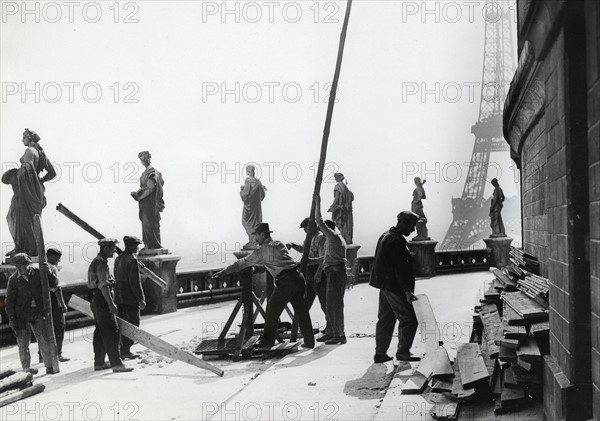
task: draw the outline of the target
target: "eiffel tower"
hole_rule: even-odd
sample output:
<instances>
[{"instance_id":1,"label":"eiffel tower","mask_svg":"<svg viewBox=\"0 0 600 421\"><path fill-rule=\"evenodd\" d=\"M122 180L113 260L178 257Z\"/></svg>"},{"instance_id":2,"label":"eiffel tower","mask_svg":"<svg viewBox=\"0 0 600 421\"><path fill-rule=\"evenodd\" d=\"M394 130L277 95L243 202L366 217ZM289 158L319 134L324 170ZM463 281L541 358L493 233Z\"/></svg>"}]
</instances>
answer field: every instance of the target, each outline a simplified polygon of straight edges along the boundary
<instances>
[{"instance_id":1,"label":"eiffel tower","mask_svg":"<svg viewBox=\"0 0 600 421\"><path fill-rule=\"evenodd\" d=\"M471 248L490 231L489 206L491 200L484 197L490 159L491 153L505 153L510 149L503 136L502 125L502 113L507 91L515 69L515 61L510 10L508 8L508 1L500 1L486 0L485 39L481 96L478 122L472 126L471 132L476 137L469 168L461 198L452 198L453 221L440 247L441 251L467 249ZM518 198L506 199L504 203L503 216L507 231L516 223L520 223L520 212L518 208Z\"/></svg>"}]
</instances>

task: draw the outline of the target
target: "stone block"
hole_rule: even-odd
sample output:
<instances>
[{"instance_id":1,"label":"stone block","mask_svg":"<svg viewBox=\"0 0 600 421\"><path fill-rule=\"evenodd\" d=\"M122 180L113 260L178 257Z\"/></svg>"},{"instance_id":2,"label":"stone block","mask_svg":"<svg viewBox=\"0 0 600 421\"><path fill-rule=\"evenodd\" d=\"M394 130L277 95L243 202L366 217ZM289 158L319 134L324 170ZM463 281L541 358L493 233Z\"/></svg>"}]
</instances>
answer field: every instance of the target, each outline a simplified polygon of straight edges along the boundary
<instances>
[{"instance_id":1,"label":"stone block","mask_svg":"<svg viewBox=\"0 0 600 421\"><path fill-rule=\"evenodd\" d=\"M176 267L181 257L171 254L163 254L161 255L138 255L138 259L163 280L167 282L167 287L163 289L150 280L146 279L144 283L144 291L146 295L148 307L153 313L162 314L169 313L177 311L177 302L178 284L176 276Z\"/></svg>"},{"instance_id":2,"label":"stone block","mask_svg":"<svg viewBox=\"0 0 600 421\"><path fill-rule=\"evenodd\" d=\"M436 276L435 255L435 247L438 242L434 241L408 241L408 247L411 253L414 253L415 257L414 267L416 268L415 276L426 277Z\"/></svg>"}]
</instances>

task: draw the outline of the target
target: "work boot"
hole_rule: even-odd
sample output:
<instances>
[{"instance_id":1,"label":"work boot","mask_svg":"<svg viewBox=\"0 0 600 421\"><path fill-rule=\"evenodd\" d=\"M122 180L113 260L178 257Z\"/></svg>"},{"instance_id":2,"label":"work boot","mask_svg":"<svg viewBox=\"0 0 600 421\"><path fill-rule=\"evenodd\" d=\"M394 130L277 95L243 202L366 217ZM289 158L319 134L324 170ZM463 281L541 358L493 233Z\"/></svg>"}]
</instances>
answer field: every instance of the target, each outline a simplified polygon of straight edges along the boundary
<instances>
[{"instance_id":1,"label":"work boot","mask_svg":"<svg viewBox=\"0 0 600 421\"><path fill-rule=\"evenodd\" d=\"M36 368L27 368L29 369L25 369L24 371L33 374L31 375L36 375L38 373L38 369Z\"/></svg>"},{"instance_id":2,"label":"work boot","mask_svg":"<svg viewBox=\"0 0 600 421\"><path fill-rule=\"evenodd\" d=\"M58 370L55 371L52 367L48 367L47 369L46 367L46 374L50 374L49 375L60 373L59 372Z\"/></svg>"},{"instance_id":3,"label":"work boot","mask_svg":"<svg viewBox=\"0 0 600 421\"><path fill-rule=\"evenodd\" d=\"M392 360L393 358L385 354L375 354L374 357L374 363L384 363Z\"/></svg>"},{"instance_id":4,"label":"work boot","mask_svg":"<svg viewBox=\"0 0 600 421\"><path fill-rule=\"evenodd\" d=\"M70 361L70 358L64 357L61 353L58 358L59 362L65 362Z\"/></svg>"},{"instance_id":5,"label":"work boot","mask_svg":"<svg viewBox=\"0 0 600 421\"><path fill-rule=\"evenodd\" d=\"M417 362L421 360L421 358L420 357L416 357L409 353L408 355L404 354L396 354L396 359L399 361L413 362Z\"/></svg>"},{"instance_id":6,"label":"work boot","mask_svg":"<svg viewBox=\"0 0 600 421\"><path fill-rule=\"evenodd\" d=\"M328 334L324 334L315 341L320 342L325 342L331 339L333 336Z\"/></svg>"},{"instance_id":7,"label":"work boot","mask_svg":"<svg viewBox=\"0 0 600 421\"><path fill-rule=\"evenodd\" d=\"M130 372L134 370L133 367L129 367L122 364L112 367L112 369L113 373L124 372Z\"/></svg>"},{"instance_id":8,"label":"work boot","mask_svg":"<svg viewBox=\"0 0 600 421\"><path fill-rule=\"evenodd\" d=\"M325 341L325 345L346 344L347 342L347 340L345 336L334 336L329 339L330 340Z\"/></svg>"},{"instance_id":9,"label":"work boot","mask_svg":"<svg viewBox=\"0 0 600 421\"><path fill-rule=\"evenodd\" d=\"M102 364L104 365L95 365L94 368L95 371L99 371L106 370L111 368L111 365L108 363L106 362Z\"/></svg>"}]
</instances>

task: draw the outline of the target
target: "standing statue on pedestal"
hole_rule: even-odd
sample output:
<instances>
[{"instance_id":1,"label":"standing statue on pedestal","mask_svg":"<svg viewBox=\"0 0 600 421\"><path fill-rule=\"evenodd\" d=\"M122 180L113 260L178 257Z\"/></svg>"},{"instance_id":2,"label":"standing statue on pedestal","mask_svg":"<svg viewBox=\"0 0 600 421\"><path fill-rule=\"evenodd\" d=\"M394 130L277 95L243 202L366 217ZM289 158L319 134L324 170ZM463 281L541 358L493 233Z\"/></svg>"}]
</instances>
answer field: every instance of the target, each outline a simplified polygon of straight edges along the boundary
<instances>
[{"instance_id":1,"label":"standing statue on pedestal","mask_svg":"<svg viewBox=\"0 0 600 421\"><path fill-rule=\"evenodd\" d=\"M493 195L491 201L490 212L491 224L492 232L491 237L506 237L505 229L501 215L501 211L503 207L503 203L505 199L503 192L499 185L498 180L495 178L491 180L491 184L494 186L494 190Z\"/></svg>"},{"instance_id":2,"label":"standing statue on pedestal","mask_svg":"<svg viewBox=\"0 0 600 421\"><path fill-rule=\"evenodd\" d=\"M249 240L245 247L257 245L256 241L253 234L255 227L262 222L262 207L261 203L265 198L267 189L262 184L260 180L255 177L255 167L249 164L246 168L247 177L243 186L241 186L240 196L243 202L242 224L248 236Z\"/></svg>"},{"instance_id":3,"label":"standing statue on pedestal","mask_svg":"<svg viewBox=\"0 0 600 421\"><path fill-rule=\"evenodd\" d=\"M2 183L11 185L14 193L7 216L8 227L16 247L6 255L12 256L18 253L25 253L32 257L38 255L34 232L34 214L41 215L46 203L44 183L55 178L56 172L42 147L39 145L40 137L37 133L25 128L22 141L26 148L24 153L20 160L21 165L19 169L10 169L2 175ZM40 178L41 171L46 171L45 175Z\"/></svg>"},{"instance_id":4,"label":"standing statue on pedestal","mask_svg":"<svg viewBox=\"0 0 600 421\"><path fill-rule=\"evenodd\" d=\"M332 213L332 218L347 244L352 244L353 236L353 214L352 203L354 199L353 193L348 189L347 184L343 182L345 178L342 173L335 173L334 177L336 181L336 185L334 188L334 201L327 211Z\"/></svg>"},{"instance_id":5,"label":"standing statue on pedestal","mask_svg":"<svg viewBox=\"0 0 600 421\"><path fill-rule=\"evenodd\" d=\"M429 240L428 234L428 230L426 225L427 219L424 213L422 200L427 198L423 186L426 182L426 180L421 181L420 177L415 177L414 180L416 187L413 192L413 197L411 205L411 211L418 215L419 215L419 220L416 225L417 235L413 240Z\"/></svg>"},{"instance_id":6,"label":"standing statue on pedestal","mask_svg":"<svg viewBox=\"0 0 600 421\"><path fill-rule=\"evenodd\" d=\"M147 151L143 151L138 154L138 157L146 168L140 178L140 189L135 192L131 192L131 196L139 203L139 217L142 223L143 241L145 245L144 249L161 249L160 220L160 212L164 210L163 189L164 181L160 172L155 169L151 164L151 154Z\"/></svg>"}]
</instances>

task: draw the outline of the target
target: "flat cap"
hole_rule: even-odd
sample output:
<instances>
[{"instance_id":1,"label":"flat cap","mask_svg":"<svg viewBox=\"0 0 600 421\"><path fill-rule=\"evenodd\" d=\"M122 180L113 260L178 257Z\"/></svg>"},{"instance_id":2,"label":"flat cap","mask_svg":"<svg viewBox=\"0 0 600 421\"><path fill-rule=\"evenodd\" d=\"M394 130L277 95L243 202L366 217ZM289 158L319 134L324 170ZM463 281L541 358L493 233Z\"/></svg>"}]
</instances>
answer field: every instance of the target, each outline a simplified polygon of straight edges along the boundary
<instances>
[{"instance_id":1,"label":"flat cap","mask_svg":"<svg viewBox=\"0 0 600 421\"><path fill-rule=\"evenodd\" d=\"M417 221L421 218L416 213L409 211L402 211L397 215L398 220L410 220Z\"/></svg>"},{"instance_id":2,"label":"flat cap","mask_svg":"<svg viewBox=\"0 0 600 421\"><path fill-rule=\"evenodd\" d=\"M11 259L11 263L15 265L27 265L31 263L32 261L29 255L25 253L16 253Z\"/></svg>"},{"instance_id":3,"label":"flat cap","mask_svg":"<svg viewBox=\"0 0 600 421\"><path fill-rule=\"evenodd\" d=\"M304 218L301 223L299 228L303 229L308 227L309 222L309 218L307 217L308 218Z\"/></svg>"},{"instance_id":4,"label":"flat cap","mask_svg":"<svg viewBox=\"0 0 600 421\"><path fill-rule=\"evenodd\" d=\"M123 240L125 244L141 244L142 242L138 237L132 236L124 236Z\"/></svg>"},{"instance_id":5,"label":"flat cap","mask_svg":"<svg viewBox=\"0 0 600 421\"><path fill-rule=\"evenodd\" d=\"M114 245L118 244L118 240L113 238L104 238L100 240L99 239L98 244L101 246L110 245Z\"/></svg>"},{"instance_id":6,"label":"flat cap","mask_svg":"<svg viewBox=\"0 0 600 421\"><path fill-rule=\"evenodd\" d=\"M49 247L46 251L46 256L50 256L53 255L62 256L62 251L59 249L55 247Z\"/></svg>"}]
</instances>

